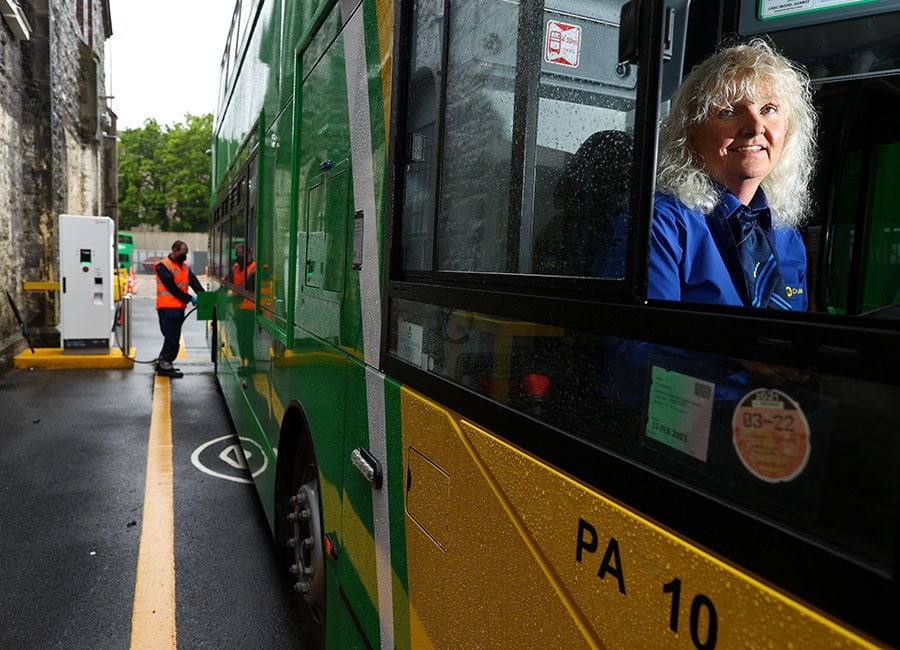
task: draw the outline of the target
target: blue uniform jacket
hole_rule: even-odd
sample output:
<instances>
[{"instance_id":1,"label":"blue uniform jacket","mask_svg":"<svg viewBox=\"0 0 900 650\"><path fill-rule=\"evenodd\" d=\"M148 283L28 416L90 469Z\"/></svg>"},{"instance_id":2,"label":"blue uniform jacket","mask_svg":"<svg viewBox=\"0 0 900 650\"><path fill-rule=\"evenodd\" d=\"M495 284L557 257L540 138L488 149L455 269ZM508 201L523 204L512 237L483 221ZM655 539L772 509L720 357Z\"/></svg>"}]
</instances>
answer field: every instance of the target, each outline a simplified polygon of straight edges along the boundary
<instances>
[{"instance_id":1,"label":"blue uniform jacket","mask_svg":"<svg viewBox=\"0 0 900 650\"><path fill-rule=\"evenodd\" d=\"M734 195L723 190L723 198L711 214L705 215L690 209L678 199L668 194L657 193L652 227L648 280L648 298L687 302L741 306L750 306L749 295L738 252L728 219L742 204ZM757 382L741 365L721 357L626 339L610 338L606 343L609 370L601 379L601 394L614 400L640 401L648 385L650 365L677 366L689 364L699 376L716 383L716 400L737 400ZM748 207L759 212L760 222L775 251L793 310L806 310L808 306L805 247L799 232L793 228L772 229L771 214L764 192L759 189Z\"/></svg>"},{"instance_id":2,"label":"blue uniform jacket","mask_svg":"<svg viewBox=\"0 0 900 650\"><path fill-rule=\"evenodd\" d=\"M672 195L659 193L655 199L655 212L652 224L648 285L648 298L697 303L750 306L749 295L728 219L742 204L734 195L725 191L720 202L709 216L692 210ZM759 189L748 207L760 214L760 222L775 251L793 310L804 311L808 309L806 277L806 250L800 234L795 228L773 228L770 210L764 192Z\"/></svg>"}]
</instances>

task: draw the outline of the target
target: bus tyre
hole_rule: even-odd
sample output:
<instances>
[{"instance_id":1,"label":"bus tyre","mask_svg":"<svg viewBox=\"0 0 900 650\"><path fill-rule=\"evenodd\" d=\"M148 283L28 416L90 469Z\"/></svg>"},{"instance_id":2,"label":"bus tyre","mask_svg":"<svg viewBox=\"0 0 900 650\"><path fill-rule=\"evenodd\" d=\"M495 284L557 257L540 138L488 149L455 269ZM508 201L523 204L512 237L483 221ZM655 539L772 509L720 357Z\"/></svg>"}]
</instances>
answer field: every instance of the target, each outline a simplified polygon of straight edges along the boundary
<instances>
[{"instance_id":1,"label":"bus tyre","mask_svg":"<svg viewBox=\"0 0 900 650\"><path fill-rule=\"evenodd\" d=\"M311 648L322 646L325 599L325 568L317 471L315 465L309 465L303 477L303 481L290 501L290 508L287 515L290 536L287 541L290 565L289 569L293 579L293 587L299 607L305 643Z\"/></svg>"}]
</instances>

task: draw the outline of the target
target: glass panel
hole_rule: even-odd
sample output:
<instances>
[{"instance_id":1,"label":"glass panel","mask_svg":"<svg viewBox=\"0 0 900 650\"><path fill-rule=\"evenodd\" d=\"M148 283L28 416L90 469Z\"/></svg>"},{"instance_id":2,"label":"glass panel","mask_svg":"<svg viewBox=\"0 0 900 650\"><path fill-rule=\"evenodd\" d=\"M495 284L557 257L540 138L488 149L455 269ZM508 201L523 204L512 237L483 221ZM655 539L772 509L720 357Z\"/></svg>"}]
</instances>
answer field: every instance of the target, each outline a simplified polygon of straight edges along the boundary
<instances>
[{"instance_id":1,"label":"glass panel","mask_svg":"<svg viewBox=\"0 0 900 650\"><path fill-rule=\"evenodd\" d=\"M318 288L337 293L344 292L347 240L349 172L349 164L345 161L310 181L306 196L305 233L300 234L306 238L305 264L304 273L306 286ZM333 298L340 299L340 295Z\"/></svg>"},{"instance_id":2,"label":"glass panel","mask_svg":"<svg viewBox=\"0 0 900 650\"><path fill-rule=\"evenodd\" d=\"M863 311L866 312L900 302L900 215L895 207L900 204L900 142L893 142L878 147L875 171L871 229L869 233L869 246L865 257L868 262L865 275L865 289Z\"/></svg>"},{"instance_id":3,"label":"glass panel","mask_svg":"<svg viewBox=\"0 0 900 650\"><path fill-rule=\"evenodd\" d=\"M348 224L350 217L348 197L350 181L349 166L341 165L326 175L326 212L325 269L323 286L324 290L340 293L344 292L345 275L348 239Z\"/></svg>"},{"instance_id":4,"label":"glass panel","mask_svg":"<svg viewBox=\"0 0 900 650\"><path fill-rule=\"evenodd\" d=\"M513 107L517 37L518 3L496 1L464 0L451 6L446 89L439 227L439 268L443 270L488 272L505 270Z\"/></svg>"},{"instance_id":5,"label":"glass panel","mask_svg":"<svg viewBox=\"0 0 900 650\"><path fill-rule=\"evenodd\" d=\"M258 156L253 155L248 166L247 179L247 239L245 251L246 259L246 264L250 271L246 276L244 288L252 297L255 293L255 264L257 231L258 171Z\"/></svg>"},{"instance_id":6,"label":"glass panel","mask_svg":"<svg viewBox=\"0 0 900 650\"><path fill-rule=\"evenodd\" d=\"M526 196L534 197L523 206L521 246L524 251L532 251L531 257L520 255L520 272L617 278L624 277L632 151L632 139L637 67L618 64L618 42L620 3L555 2L549 3L545 9L539 107L534 162L528 174L534 181Z\"/></svg>"},{"instance_id":7,"label":"glass panel","mask_svg":"<svg viewBox=\"0 0 900 650\"><path fill-rule=\"evenodd\" d=\"M433 255L433 235L436 183L437 157L438 115L441 71L442 3L433 2L429 3L414 3L412 23L412 51L410 55L410 68L409 105L407 117L407 162L405 170L405 194L402 221L402 235L403 243L401 251L403 268L409 270L431 270Z\"/></svg>"},{"instance_id":8,"label":"glass panel","mask_svg":"<svg viewBox=\"0 0 900 650\"><path fill-rule=\"evenodd\" d=\"M210 240L210 268L209 272L212 277L221 278L221 233L222 223L216 222L212 229Z\"/></svg>"},{"instance_id":9,"label":"glass panel","mask_svg":"<svg viewBox=\"0 0 900 650\"><path fill-rule=\"evenodd\" d=\"M333 337L339 330L338 311L329 309L329 318L315 318L313 313L299 314L304 311L318 312L320 307L306 309L304 301L314 298L322 298L334 302L342 301L345 282L349 224L353 214L349 203L350 173L350 136L345 56L340 38L333 40L341 25L339 5L334 5L326 24L302 55L302 69L305 77L301 85L300 144L297 175L299 188L297 234L300 253L296 261L297 284L295 290L295 311L297 322L311 327L317 335ZM320 128L322 124L329 124L327 129Z\"/></svg>"},{"instance_id":10,"label":"glass panel","mask_svg":"<svg viewBox=\"0 0 900 650\"><path fill-rule=\"evenodd\" d=\"M809 279L816 309L841 314L867 313L900 302L900 215L896 210L900 172L900 113L893 106L891 98L900 90L900 76L824 84L815 94L822 120L820 132L821 161L815 181L817 210L809 229L813 245L809 246L810 268L816 271Z\"/></svg>"},{"instance_id":11,"label":"glass panel","mask_svg":"<svg viewBox=\"0 0 900 650\"><path fill-rule=\"evenodd\" d=\"M860 17L848 20L835 20L840 16L835 12L810 12L804 19L809 25L780 31L789 21L771 21L762 23L762 29L773 29L770 35L783 49L785 55L805 65L814 81L836 80L896 74L900 67L900 50L897 45L897 35L900 30L900 12ZM851 8L860 11L882 11L889 10L885 3L879 2Z\"/></svg>"},{"instance_id":12,"label":"glass panel","mask_svg":"<svg viewBox=\"0 0 900 650\"><path fill-rule=\"evenodd\" d=\"M238 254L242 252L246 244L246 235L245 196L246 190L245 179L242 179L234 185L229 197L229 207L231 226L230 232L231 236L228 246L229 262L229 279L233 281L233 276Z\"/></svg>"},{"instance_id":13,"label":"glass panel","mask_svg":"<svg viewBox=\"0 0 900 650\"><path fill-rule=\"evenodd\" d=\"M807 248L810 309L841 314L859 314L887 308L900 302L900 273L896 272L900 258L900 224L894 207L897 202L896 180L900 174L900 115L894 107L894 98L900 90L900 49L897 38L900 12L882 13L896 8L880 3L869 3L775 18L757 24L748 3L744 3L741 25L750 31L773 30L767 35L785 55L806 67L814 83L816 108L820 117L818 166L814 180L816 209L805 234ZM855 18L843 19L850 14L862 14Z\"/></svg>"},{"instance_id":14,"label":"glass panel","mask_svg":"<svg viewBox=\"0 0 900 650\"><path fill-rule=\"evenodd\" d=\"M324 174L311 182L306 194L306 214L304 219L306 244L305 267L305 284L310 287L322 288L327 259L325 248L326 240L326 215L325 176Z\"/></svg>"},{"instance_id":15,"label":"glass panel","mask_svg":"<svg viewBox=\"0 0 900 650\"><path fill-rule=\"evenodd\" d=\"M391 304L390 353L405 361L582 438L586 443L612 449L642 464L779 523L801 535L810 536L891 572L893 568L900 502L900 412L892 405L900 398L900 388L799 369L737 361L731 358L536 323L503 319L484 314L396 300Z\"/></svg>"},{"instance_id":16,"label":"glass panel","mask_svg":"<svg viewBox=\"0 0 900 650\"><path fill-rule=\"evenodd\" d=\"M518 33L520 4L508 2L454 4L450 20L438 227L438 269L448 271L511 272L619 278L624 274L636 68L617 64L620 1L593 3L571 0L547 5L541 18ZM433 17L419 16L410 95L431 98L411 111L404 224L404 258L407 270L431 267L431 224L434 153L431 148L437 102L439 25ZM538 46L530 54L518 51L530 42ZM515 105L517 97L527 97L528 105ZM517 68L517 57L528 61Z\"/></svg>"},{"instance_id":17,"label":"glass panel","mask_svg":"<svg viewBox=\"0 0 900 650\"><path fill-rule=\"evenodd\" d=\"M260 292L259 304L266 318L280 327L286 327L288 282L290 278L290 257L287 253L292 241L291 233L292 129L293 100L287 105L266 136L264 143L261 178L264 185L262 211L268 217L261 221L257 271L259 276Z\"/></svg>"}]
</instances>

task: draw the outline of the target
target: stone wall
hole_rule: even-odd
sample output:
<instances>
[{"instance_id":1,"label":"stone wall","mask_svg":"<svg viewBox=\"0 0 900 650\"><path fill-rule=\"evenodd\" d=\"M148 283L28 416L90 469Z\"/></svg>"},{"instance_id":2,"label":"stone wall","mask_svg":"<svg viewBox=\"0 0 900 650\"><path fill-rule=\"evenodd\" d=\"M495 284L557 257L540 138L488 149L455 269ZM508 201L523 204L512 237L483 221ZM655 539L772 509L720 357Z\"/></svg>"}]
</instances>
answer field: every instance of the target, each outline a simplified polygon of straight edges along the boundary
<instances>
[{"instance_id":1,"label":"stone wall","mask_svg":"<svg viewBox=\"0 0 900 650\"><path fill-rule=\"evenodd\" d=\"M31 32L19 39L6 22L0 19L0 275L5 292L13 298L36 345L53 347L59 345L59 297L56 291L24 291L23 281L58 280L58 214L106 214L114 218L115 196L108 196L115 183L107 177L115 172L114 147L108 147L108 138L114 138L114 117L105 105L104 41L112 34L108 0L17 0ZM0 297L0 374L10 368L14 357L25 344L5 294Z\"/></svg>"}]
</instances>

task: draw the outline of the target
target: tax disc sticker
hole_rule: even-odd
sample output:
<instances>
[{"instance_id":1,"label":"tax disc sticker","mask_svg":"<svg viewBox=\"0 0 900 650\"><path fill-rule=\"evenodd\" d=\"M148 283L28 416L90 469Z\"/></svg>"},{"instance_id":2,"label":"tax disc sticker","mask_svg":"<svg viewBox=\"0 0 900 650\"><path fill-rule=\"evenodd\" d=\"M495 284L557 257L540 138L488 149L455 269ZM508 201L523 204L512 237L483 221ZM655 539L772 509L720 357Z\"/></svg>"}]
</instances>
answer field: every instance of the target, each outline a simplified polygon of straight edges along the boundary
<instances>
[{"instance_id":1,"label":"tax disc sticker","mask_svg":"<svg viewBox=\"0 0 900 650\"><path fill-rule=\"evenodd\" d=\"M747 394L740 401L733 415L733 443L737 454L748 471L761 480L774 483L791 481L804 471L811 451L810 431L808 421L798 403L785 393L776 389L758 389Z\"/></svg>"}]
</instances>

